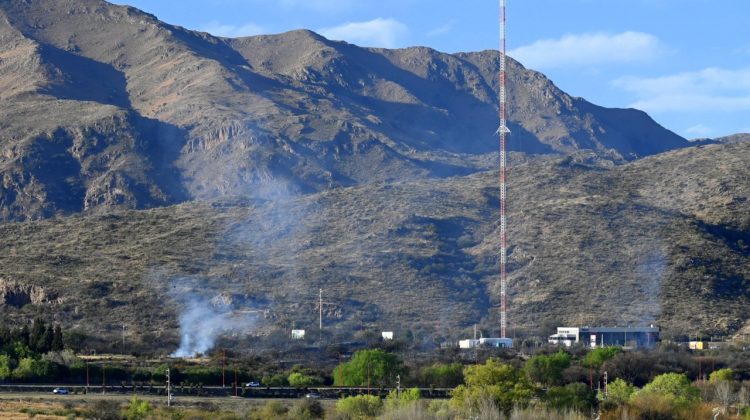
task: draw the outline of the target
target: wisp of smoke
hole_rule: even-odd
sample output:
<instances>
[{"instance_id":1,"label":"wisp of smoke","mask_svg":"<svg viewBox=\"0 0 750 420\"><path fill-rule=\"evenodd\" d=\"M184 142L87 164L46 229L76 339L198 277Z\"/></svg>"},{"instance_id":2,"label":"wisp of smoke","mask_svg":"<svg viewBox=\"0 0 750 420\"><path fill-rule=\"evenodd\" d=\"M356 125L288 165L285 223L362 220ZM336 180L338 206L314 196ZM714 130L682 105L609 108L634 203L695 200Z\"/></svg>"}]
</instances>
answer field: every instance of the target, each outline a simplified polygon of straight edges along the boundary
<instances>
[{"instance_id":1,"label":"wisp of smoke","mask_svg":"<svg viewBox=\"0 0 750 420\"><path fill-rule=\"evenodd\" d=\"M252 331L256 322L256 317L248 314L238 314L234 312L226 305L218 305L212 300L193 296L185 301L185 306L179 318L181 337L180 347L170 356L175 357L193 357L199 354L205 354L213 348L217 339L222 335L231 334L246 334Z\"/></svg>"}]
</instances>

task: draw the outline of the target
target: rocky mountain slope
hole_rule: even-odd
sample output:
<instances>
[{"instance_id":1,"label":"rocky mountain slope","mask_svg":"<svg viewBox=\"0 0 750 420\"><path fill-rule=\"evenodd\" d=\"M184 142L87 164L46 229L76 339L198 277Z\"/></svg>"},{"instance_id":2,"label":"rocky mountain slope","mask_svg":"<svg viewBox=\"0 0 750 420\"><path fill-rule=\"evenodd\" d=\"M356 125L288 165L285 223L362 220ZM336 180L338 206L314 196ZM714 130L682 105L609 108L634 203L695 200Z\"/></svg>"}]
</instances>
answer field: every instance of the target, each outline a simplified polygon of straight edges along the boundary
<instances>
[{"instance_id":1,"label":"rocky mountain slope","mask_svg":"<svg viewBox=\"0 0 750 420\"><path fill-rule=\"evenodd\" d=\"M246 331L256 336L240 348L285 347L289 327L317 330L317 289L324 289L326 334L338 341L358 340L367 331L395 330L400 337L408 332L427 347L466 336L477 321L486 334L498 333L497 173L492 171L457 177L355 186L279 200L241 199L190 203L144 211L129 211L0 225L0 278L22 290L34 290L46 299L21 305L5 302L6 319L26 318L42 311L78 331L119 340L122 322L128 322L128 341L149 350L158 342L163 352L177 347L179 314L185 307L181 289L200 302L229 301L234 309L259 311L256 322ZM568 157L514 157L510 195L510 315L512 331L542 334L553 324L641 325L652 322L661 326L666 337L701 334L732 335L750 321L750 215L747 211L750 177L745 164L750 156L750 142L683 149L608 168L583 165Z\"/></svg>"},{"instance_id":2,"label":"rocky mountain slope","mask_svg":"<svg viewBox=\"0 0 750 420\"><path fill-rule=\"evenodd\" d=\"M493 167L495 161L497 113L498 55L493 52L445 54L424 47L395 50L371 49L327 40L309 30L229 40L172 26L136 9L96 0L8 0L0 4L0 216L1 220L21 220L120 208L138 209L231 195L264 197L324 191L334 187L470 174ZM563 93L545 77L511 60L509 68L511 147L523 152L569 154L587 150L606 160L620 162L689 145L686 140L665 129L640 111L602 108Z\"/></svg>"},{"instance_id":3,"label":"rocky mountain slope","mask_svg":"<svg viewBox=\"0 0 750 420\"><path fill-rule=\"evenodd\" d=\"M375 330L392 329L429 347L465 336L477 321L488 335L498 326L497 225L497 54L493 52L445 54L426 48L370 49L328 40L308 31L234 39L219 38L166 24L143 12L97 0L10 0L0 3L0 250L0 314L8 322L44 314L78 332L115 341L126 322L129 344L136 349L167 351L177 347L180 315L192 301L252 315L253 347L278 347L292 326L315 330L317 289L325 290L326 336L339 341L358 340ZM562 92L545 77L511 60L509 78L511 106L510 267L511 321L514 331L541 334L552 324L660 324L667 334L732 334L750 327L750 222L748 204L750 142L730 140L715 144L689 143L636 110L602 108Z\"/></svg>"}]
</instances>

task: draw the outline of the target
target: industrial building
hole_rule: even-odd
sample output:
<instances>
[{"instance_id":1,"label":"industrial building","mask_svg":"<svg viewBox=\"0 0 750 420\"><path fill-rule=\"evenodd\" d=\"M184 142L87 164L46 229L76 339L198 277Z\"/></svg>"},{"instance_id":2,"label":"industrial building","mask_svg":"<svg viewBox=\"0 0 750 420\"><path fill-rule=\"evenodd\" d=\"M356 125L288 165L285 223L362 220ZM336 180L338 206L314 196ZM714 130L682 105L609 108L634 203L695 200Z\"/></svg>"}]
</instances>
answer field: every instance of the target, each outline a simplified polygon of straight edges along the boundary
<instances>
[{"instance_id":1,"label":"industrial building","mask_svg":"<svg viewBox=\"0 0 750 420\"><path fill-rule=\"evenodd\" d=\"M562 345L569 347L577 343L590 348L609 346L616 346L636 348L653 348L659 340L659 328L652 325L648 327L557 327L557 333L549 337L548 342L552 344Z\"/></svg>"},{"instance_id":2,"label":"industrial building","mask_svg":"<svg viewBox=\"0 0 750 420\"><path fill-rule=\"evenodd\" d=\"M459 348L466 349L481 347L512 348L512 338L480 338L478 339L468 339L459 341Z\"/></svg>"}]
</instances>

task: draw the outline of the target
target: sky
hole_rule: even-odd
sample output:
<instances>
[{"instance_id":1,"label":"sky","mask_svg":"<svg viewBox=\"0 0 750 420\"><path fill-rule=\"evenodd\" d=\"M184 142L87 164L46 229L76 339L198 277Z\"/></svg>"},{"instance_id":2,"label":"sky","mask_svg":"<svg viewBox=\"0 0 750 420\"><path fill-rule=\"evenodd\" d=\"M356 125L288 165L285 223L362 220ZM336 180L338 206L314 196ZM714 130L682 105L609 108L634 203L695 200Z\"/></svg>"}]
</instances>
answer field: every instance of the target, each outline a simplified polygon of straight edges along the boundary
<instances>
[{"instance_id":1,"label":"sky","mask_svg":"<svg viewBox=\"0 0 750 420\"><path fill-rule=\"evenodd\" d=\"M507 0L507 37L508 55L520 61L525 67L542 72L567 93L606 107L633 108L644 110L665 127L687 138L717 137L742 132L750 132L750 36L750 0ZM218 35L231 37L278 33L301 28L310 29L329 38L363 46L393 48L427 46L448 53L497 49L499 43L498 0L119 0L117 4L128 4L153 14L165 22Z\"/></svg>"}]
</instances>

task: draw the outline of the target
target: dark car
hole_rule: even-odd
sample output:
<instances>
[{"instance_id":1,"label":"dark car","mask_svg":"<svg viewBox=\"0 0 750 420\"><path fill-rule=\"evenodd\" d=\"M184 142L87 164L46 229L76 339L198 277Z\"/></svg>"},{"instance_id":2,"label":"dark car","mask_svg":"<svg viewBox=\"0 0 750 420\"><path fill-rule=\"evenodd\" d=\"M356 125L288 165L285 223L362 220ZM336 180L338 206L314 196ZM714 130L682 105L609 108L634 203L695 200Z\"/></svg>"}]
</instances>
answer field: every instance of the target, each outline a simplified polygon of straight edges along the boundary
<instances>
[{"instance_id":1,"label":"dark car","mask_svg":"<svg viewBox=\"0 0 750 420\"><path fill-rule=\"evenodd\" d=\"M69 392L67 389L63 388L54 388L52 392L54 393L52 394L65 395L69 394Z\"/></svg>"},{"instance_id":2,"label":"dark car","mask_svg":"<svg viewBox=\"0 0 750 420\"><path fill-rule=\"evenodd\" d=\"M314 392L314 391L306 394L305 397L309 399L320 399L321 397L321 396L318 392Z\"/></svg>"}]
</instances>

